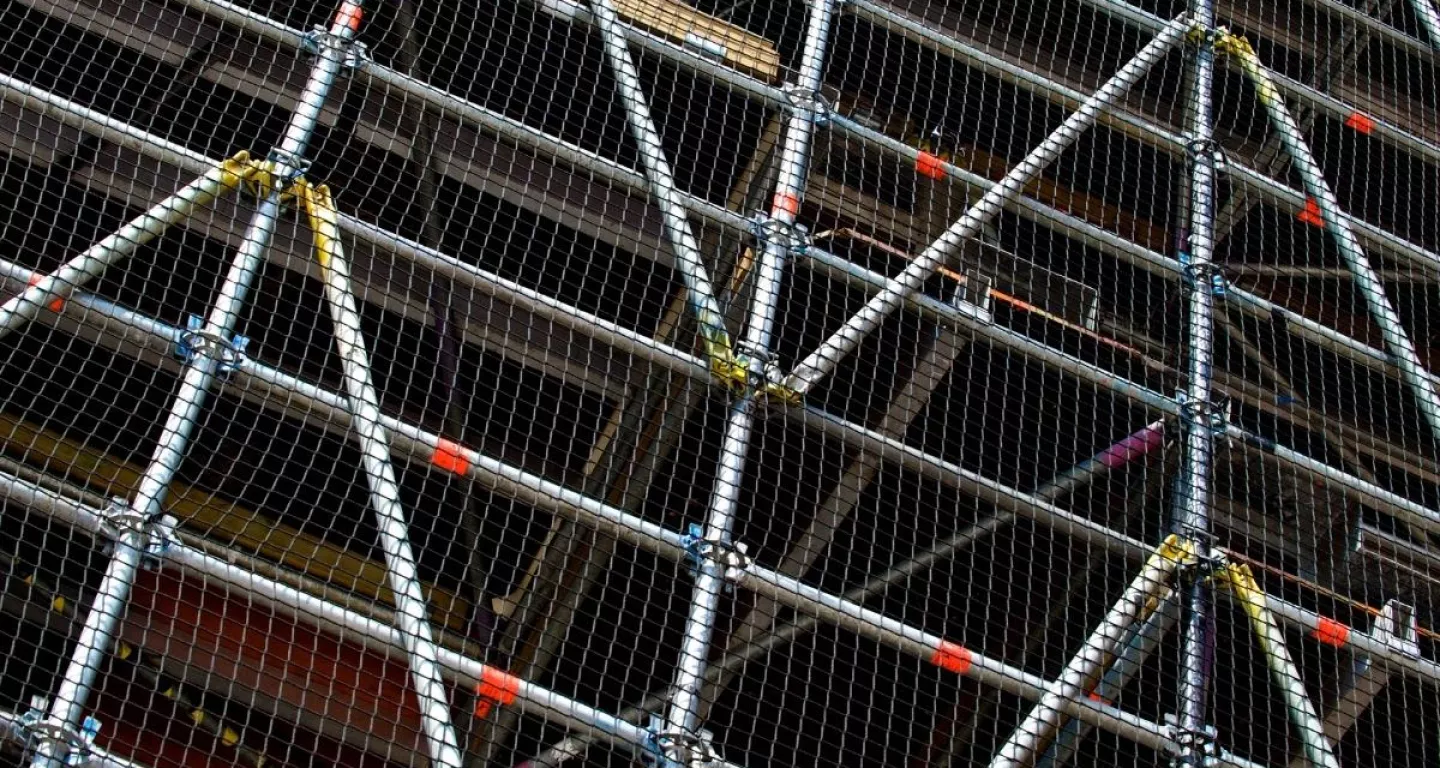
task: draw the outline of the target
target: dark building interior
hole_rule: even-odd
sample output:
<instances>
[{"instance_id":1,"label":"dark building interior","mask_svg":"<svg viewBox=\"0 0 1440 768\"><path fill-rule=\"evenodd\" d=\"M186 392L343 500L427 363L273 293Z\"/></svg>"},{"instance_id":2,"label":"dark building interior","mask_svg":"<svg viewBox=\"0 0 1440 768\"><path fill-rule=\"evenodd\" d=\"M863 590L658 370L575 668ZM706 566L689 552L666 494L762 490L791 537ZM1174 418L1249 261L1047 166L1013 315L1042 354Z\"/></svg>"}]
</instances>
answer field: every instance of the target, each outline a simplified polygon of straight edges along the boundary
<instances>
[{"instance_id":1,"label":"dark building interior","mask_svg":"<svg viewBox=\"0 0 1440 768\"><path fill-rule=\"evenodd\" d=\"M333 190L382 412L419 431L393 440L401 502L438 645L605 713L622 713L673 684L692 590L691 564L558 509L556 486L676 532L706 520L733 396L708 375L676 262L590 12L565 0L500 4L397 0L370 6L359 34L368 60L342 74L318 119L305 176ZM1187 381L1182 193L1187 176L1185 43L1169 53L800 404L764 403L744 465L733 534L757 565L839 596L965 530L981 531L928 567L853 601L1045 681L1058 676L1136 573L1145 555L1048 515L1052 507L1153 548L1170 532L1183 458L1175 397ZM1217 439L1209 507L1216 550L1250 567L1264 593L1323 624L1285 623L1284 640L1342 765L1434 765L1440 757L1435 588L1440 562L1440 445L1244 74L1223 59L1216 72L1217 258L1227 289L1216 301L1214 391L1234 429ZM819 345L1138 51L1186 4L1111 0L896 3L846 0L833 19L800 221L809 244L791 257L779 291L773 352L787 372ZM299 34L331 19L334 6L261 0L18 0L0 7L0 232L6 300L237 150L262 156L282 138L313 62ZM144 766L423 765L429 760L404 656L187 570L154 563L143 569L90 702L106 753ZM181 381L180 331L210 309L257 203L252 189L208 205L0 343L0 472L96 510L135 494ZM1222 0L1220 22L1248 39L1269 68L1426 368L1440 359L1432 306L1440 301L1440 66L1414 4L1401 0ZM716 749L732 766L954 766L988 762L1035 705L1029 698L741 587L722 594L709 662L771 636L702 706ZM212 387L165 503L184 544L382 621L395 604L358 442L348 420L242 367ZM810 3L628 0L618 8L676 183L731 332L739 336L756 286L756 220L770 207ZM7 491L1 503L0 709L21 714L56 688L110 555L106 542ZM338 394L346 383L306 217L287 209L238 320L248 361ZM1216 602L1210 712L1219 748L1256 766L1304 765L1300 741L1238 601ZM566 765L636 765L636 745L598 737L536 697L476 714L476 687L449 679L451 717L468 765L535 766L563 740L592 739ZM1110 706L1157 725L1178 710L1181 629L1171 629ZM1077 765L1154 765L1168 750L1088 725L1065 760ZM1335 645L1325 626L1372 634L1383 613L1415 633L1402 664ZM514 481L466 458L459 472L417 434L442 436L534 480ZM108 306L154 319L148 332L120 322Z\"/></svg>"}]
</instances>

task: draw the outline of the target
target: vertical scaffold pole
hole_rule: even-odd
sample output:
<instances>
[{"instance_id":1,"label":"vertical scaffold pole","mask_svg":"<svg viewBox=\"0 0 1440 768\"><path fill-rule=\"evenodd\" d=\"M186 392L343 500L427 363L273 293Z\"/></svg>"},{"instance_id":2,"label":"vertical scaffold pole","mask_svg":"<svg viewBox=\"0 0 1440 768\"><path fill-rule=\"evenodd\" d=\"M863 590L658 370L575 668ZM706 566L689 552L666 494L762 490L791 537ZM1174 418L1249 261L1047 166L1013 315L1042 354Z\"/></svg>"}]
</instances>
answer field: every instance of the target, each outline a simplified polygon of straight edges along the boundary
<instances>
[{"instance_id":1,"label":"vertical scaffold pole","mask_svg":"<svg viewBox=\"0 0 1440 768\"><path fill-rule=\"evenodd\" d=\"M609 0L589 0L618 91L627 113L627 124L636 143L651 191L661 211L664 230L675 254L677 268L681 273L708 355L712 362L723 363L731 359L733 353L728 332L689 222L685 207L678 192L646 99L617 14Z\"/></svg>"},{"instance_id":2,"label":"vertical scaffold pole","mask_svg":"<svg viewBox=\"0 0 1440 768\"><path fill-rule=\"evenodd\" d=\"M1255 88L1256 96L1268 113L1270 121L1301 177L1305 190L1353 277L1357 289L1365 301L1371 317L1378 327L1393 360L1413 392L1418 408L1436 441L1440 443L1440 397L1427 370L1423 366L1399 316L1388 299L1384 286L1347 221L1334 194L1309 149L1300 128L1288 111L1277 87L1254 50L1244 38L1228 35L1222 41L1227 53L1236 57Z\"/></svg>"},{"instance_id":3,"label":"vertical scaffold pole","mask_svg":"<svg viewBox=\"0 0 1440 768\"><path fill-rule=\"evenodd\" d=\"M327 300L331 310L336 345L341 359L352 418L352 427L362 450L362 461L376 516L390 584L397 607L395 618L407 654L433 766L461 768L462 759L452 722L446 689L439 668L427 603L423 594L408 537L408 526L399 498L399 488L390 458L391 450L387 432L379 423L379 407L347 264L339 238L338 218L328 188L299 182L310 221Z\"/></svg>"},{"instance_id":4,"label":"vertical scaffold pole","mask_svg":"<svg viewBox=\"0 0 1440 768\"><path fill-rule=\"evenodd\" d=\"M54 272L37 280L29 288L0 306L0 339L37 317L44 305L55 306L72 292L99 277L110 267L163 233L171 226L190 217L196 209L204 206L250 177L252 169L248 154L243 152L225 161L129 222L120 229L71 259Z\"/></svg>"},{"instance_id":5,"label":"vertical scaffold pole","mask_svg":"<svg viewBox=\"0 0 1440 768\"><path fill-rule=\"evenodd\" d=\"M1214 0L1193 0L1194 40L1188 110L1188 145L1191 167L1188 236L1179 259L1186 269L1187 304L1186 351L1188 360L1186 389L1182 394L1183 455L1176 486L1174 524L1179 535L1192 541L1198 564L1181 590L1187 590L1177 722L1181 752L1176 763L1187 768L1200 768L1211 747L1206 722L1210 658L1213 648L1210 587L1205 571L1212 557L1209 545L1209 492L1217 425L1211 401L1215 301L1221 278L1213 262L1216 200L1216 149L1213 139L1213 95L1217 33Z\"/></svg>"},{"instance_id":6,"label":"vertical scaffold pole","mask_svg":"<svg viewBox=\"0 0 1440 768\"><path fill-rule=\"evenodd\" d=\"M1092 95L1039 145L967 210L963 217L920 254L880 292L797 366L785 384L799 394L807 393L820 379L827 375L912 294L918 291L932 274L947 262L958 248L1023 193L1024 188L1096 121L1100 113L1122 98L1182 38L1190 25L1187 15L1170 22L1142 49Z\"/></svg>"},{"instance_id":7,"label":"vertical scaffold pole","mask_svg":"<svg viewBox=\"0 0 1440 768\"><path fill-rule=\"evenodd\" d=\"M757 396L772 372L769 349L782 278L789 250L796 245L795 231L808 169L812 134L823 109L818 95L836 0L812 0L799 74L790 91L798 97L786 128L775 192L764 232L764 250L759 266L747 329L739 351L748 363L750 380L731 408L711 504L697 553L701 555L671 700L662 733L657 734L657 744L671 764L684 765L692 755L686 749L698 735L700 699L720 592L727 568L720 551L731 546L731 530L752 429Z\"/></svg>"},{"instance_id":8,"label":"vertical scaffold pole","mask_svg":"<svg viewBox=\"0 0 1440 768\"><path fill-rule=\"evenodd\" d=\"M84 705L112 642L144 552L164 543L165 532L157 528L168 488L181 462L210 387L222 362L235 362L231 338L245 299L276 227L286 186L300 175L302 159L321 110L349 52L349 48L363 15L359 2L346 0L322 39L317 60L280 144L272 153L265 169L270 178L266 194L249 224L247 232L202 329L190 335L187 345L192 352L154 453L140 481L135 498L127 509L112 515L112 526L117 529L113 554L83 626L73 654L39 732L33 768L61 768L75 744Z\"/></svg>"}]
</instances>

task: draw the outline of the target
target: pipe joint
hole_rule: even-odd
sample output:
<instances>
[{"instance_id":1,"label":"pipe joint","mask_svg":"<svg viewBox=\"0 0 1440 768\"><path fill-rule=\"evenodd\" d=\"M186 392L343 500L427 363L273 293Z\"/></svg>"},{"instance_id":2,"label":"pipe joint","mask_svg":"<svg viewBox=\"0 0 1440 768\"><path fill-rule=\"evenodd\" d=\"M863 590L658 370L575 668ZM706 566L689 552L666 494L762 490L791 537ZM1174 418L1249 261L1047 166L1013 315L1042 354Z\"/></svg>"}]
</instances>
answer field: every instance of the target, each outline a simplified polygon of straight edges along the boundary
<instances>
[{"instance_id":1,"label":"pipe joint","mask_svg":"<svg viewBox=\"0 0 1440 768\"><path fill-rule=\"evenodd\" d=\"M176 345L176 355L187 362L192 362L201 357L213 358L218 361L217 373L222 376L228 375L246 362L245 352L249 343L249 338L238 334L227 339L221 334L206 328L204 319L197 315L190 315L187 320L187 330L180 335Z\"/></svg>"},{"instance_id":2,"label":"pipe joint","mask_svg":"<svg viewBox=\"0 0 1440 768\"><path fill-rule=\"evenodd\" d=\"M93 743L101 728L101 722L93 716L86 716L78 729L45 717L49 707L49 700L43 696L36 696L31 699L31 709L18 720L12 727L17 737L25 746L28 753L34 754L45 752L67 766L81 766L89 764L92 757Z\"/></svg>"},{"instance_id":3,"label":"pipe joint","mask_svg":"<svg viewBox=\"0 0 1440 768\"><path fill-rule=\"evenodd\" d=\"M319 55L328 50L340 51L342 57L341 62L343 67L353 70L367 65L370 60L368 49L364 44L346 36L339 35L322 26L318 26L302 37L302 50L312 55Z\"/></svg>"},{"instance_id":4,"label":"pipe joint","mask_svg":"<svg viewBox=\"0 0 1440 768\"><path fill-rule=\"evenodd\" d=\"M642 756L645 763L653 768L702 768L706 766L719 766L724 762L713 747L713 734L706 729L695 732L665 728L663 716L652 715L648 748Z\"/></svg>"},{"instance_id":5,"label":"pipe joint","mask_svg":"<svg viewBox=\"0 0 1440 768\"><path fill-rule=\"evenodd\" d=\"M682 537L682 544L687 553L687 558L693 574L698 574L701 567L711 562L720 568L724 581L732 587L739 582L753 564L753 560L748 554L748 548L746 544L711 538L704 538L701 526L692 524L687 535Z\"/></svg>"},{"instance_id":6,"label":"pipe joint","mask_svg":"<svg viewBox=\"0 0 1440 768\"><path fill-rule=\"evenodd\" d=\"M115 544L129 539L141 551L145 567L156 568L172 545L178 541L175 532L179 521L171 515L163 515L157 518L148 518L136 510L133 505L123 498L113 498L108 507L101 512L101 531L109 540L105 549L112 549Z\"/></svg>"},{"instance_id":7,"label":"pipe joint","mask_svg":"<svg viewBox=\"0 0 1440 768\"><path fill-rule=\"evenodd\" d=\"M1203 402L1190 399L1184 390L1177 392L1176 401L1179 406L1181 420L1188 426L1195 426L1208 430L1217 438L1226 436L1230 425L1230 404L1227 399L1219 398Z\"/></svg>"},{"instance_id":8,"label":"pipe joint","mask_svg":"<svg viewBox=\"0 0 1440 768\"><path fill-rule=\"evenodd\" d=\"M1217 729L1212 725L1207 725L1200 729L1186 728L1178 724L1177 715L1165 715L1165 729L1173 744L1172 749L1174 754L1171 764L1174 768L1217 768L1221 764L1217 740Z\"/></svg>"},{"instance_id":9,"label":"pipe joint","mask_svg":"<svg viewBox=\"0 0 1440 768\"><path fill-rule=\"evenodd\" d=\"M798 114L809 117L814 125L826 125L834 111L832 104L818 89L807 89L797 84L790 84L782 87L781 91L790 107Z\"/></svg>"}]
</instances>

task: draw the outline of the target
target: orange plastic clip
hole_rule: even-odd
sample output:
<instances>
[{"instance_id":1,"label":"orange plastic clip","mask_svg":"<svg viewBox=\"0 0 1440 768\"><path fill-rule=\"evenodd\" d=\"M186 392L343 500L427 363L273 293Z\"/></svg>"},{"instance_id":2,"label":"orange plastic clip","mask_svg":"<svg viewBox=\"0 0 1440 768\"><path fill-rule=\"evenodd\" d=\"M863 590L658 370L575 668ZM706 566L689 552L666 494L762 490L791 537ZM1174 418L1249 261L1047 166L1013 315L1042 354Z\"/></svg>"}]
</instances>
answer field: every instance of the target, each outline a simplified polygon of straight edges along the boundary
<instances>
[{"instance_id":1,"label":"orange plastic clip","mask_svg":"<svg viewBox=\"0 0 1440 768\"><path fill-rule=\"evenodd\" d=\"M972 653L964 647L951 642L942 640L931 659L932 663L948 671L963 675L968 672L972 665L973 657Z\"/></svg>"},{"instance_id":2,"label":"orange plastic clip","mask_svg":"<svg viewBox=\"0 0 1440 768\"><path fill-rule=\"evenodd\" d=\"M1318 626L1310 635L1320 642L1340 649L1347 643L1350 630L1348 626L1335 620L1324 617L1320 617Z\"/></svg>"},{"instance_id":3,"label":"orange plastic clip","mask_svg":"<svg viewBox=\"0 0 1440 768\"><path fill-rule=\"evenodd\" d=\"M55 298L46 306L53 312L58 312L62 310L64 305L64 300L60 298ZM30 278L29 285L32 287L39 284L44 277L37 275Z\"/></svg>"},{"instance_id":4,"label":"orange plastic clip","mask_svg":"<svg viewBox=\"0 0 1440 768\"><path fill-rule=\"evenodd\" d=\"M471 465L466 456L465 449L459 444L441 437L432 457L432 463L438 468L449 471L458 475L466 475Z\"/></svg>"},{"instance_id":5,"label":"orange plastic clip","mask_svg":"<svg viewBox=\"0 0 1440 768\"><path fill-rule=\"evenodd\" d=\"M477 702L475 712L477 718L486 718L494 706L506 706L514 702L519 694L521 682L518 678L500 669L487 666L482 668L481 678L476 688Z\"/></svg>"},{"instance_id":6,"label":"orange plastic clip","mask_svg":"<svg viewBox=\"0 0 1440 768\"><path fill-rule=\"evenodd\" d=\"M935 179L944 179L946 176L945 161L936 155L921 150L916 159L916 171L920 175Z\"/></svg>"},{"instance_id":7,"label":"orange plastic clip","mask_svg":"<svg viewBox=\"0 0 1440 768\"><path fill-rule=\"evenodd\" d=\"M1368 135L1375 129L1376 125L1375 121L1371 118L1363 113L1357 111L1351 114L1344 122L1345 126L1362 134Z\"/></svg>"},{"instance_id":8,"label":"orange plastic clip","mask_svg":"<svg viewBox=\"0 0 1440 768\"><path fill-rule=\"evenodd\" d=\"M1297 219L1304 223L1314 226L1323 228L1324 224L1324 220L1320 209L1316 200L1308 197L1305 206L1297 215Z\"/></svg>"}]
</instances>

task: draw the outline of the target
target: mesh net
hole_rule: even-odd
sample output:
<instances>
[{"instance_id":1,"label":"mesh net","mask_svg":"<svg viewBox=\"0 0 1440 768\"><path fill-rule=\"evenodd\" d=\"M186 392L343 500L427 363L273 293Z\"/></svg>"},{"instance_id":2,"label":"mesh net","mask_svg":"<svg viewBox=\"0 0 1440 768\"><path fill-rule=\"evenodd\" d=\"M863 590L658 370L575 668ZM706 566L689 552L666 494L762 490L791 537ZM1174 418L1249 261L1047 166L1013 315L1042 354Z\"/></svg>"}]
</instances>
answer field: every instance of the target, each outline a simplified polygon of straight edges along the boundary
<instances>
[{"instance_id":1,"label":"mesh net","mask_svg":"<svg viewBox=\"0 0 1440 768\"><path fill-rule=\"evenodd\" d=\"M0 6L0 283L0 732L8 759L39 766L600 766L1435 765L1440 758L1435 582L1440 573L1440 400L1432 373L1440 264L1440 129L1435 0L1139 1L523 0L519 2L218 0L22 0Z\"/></svg>"}]
</instances>

